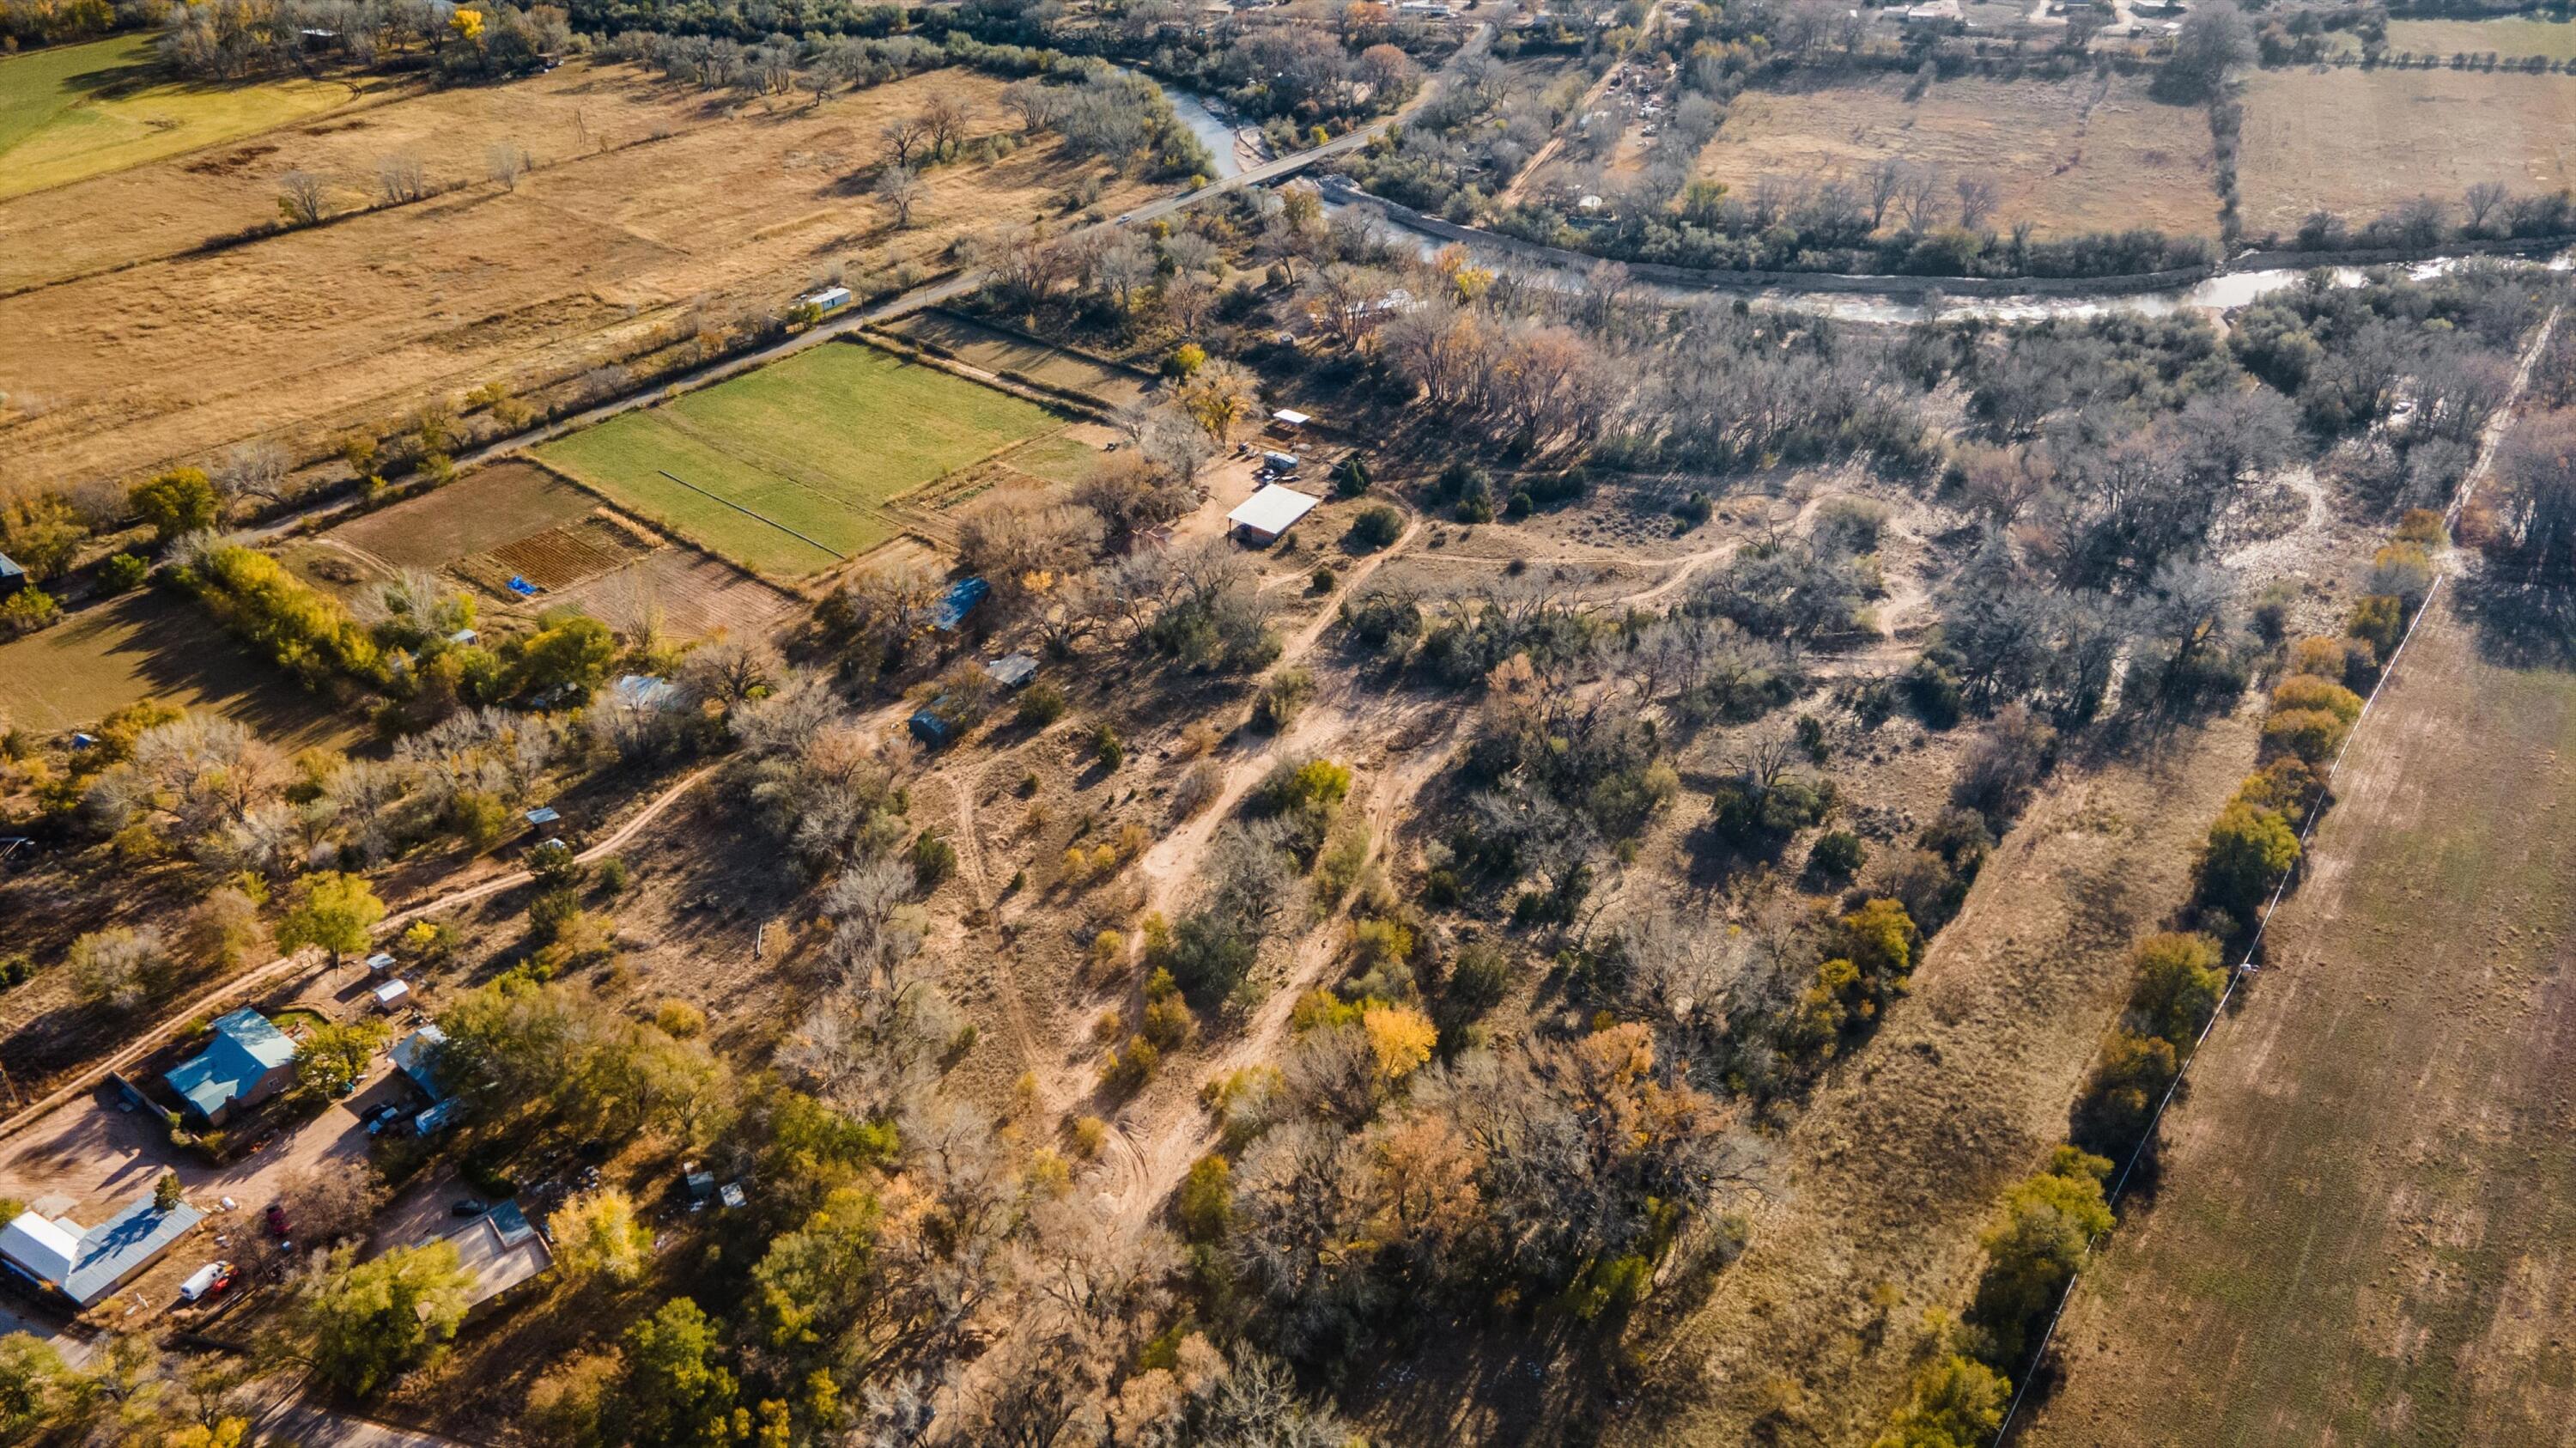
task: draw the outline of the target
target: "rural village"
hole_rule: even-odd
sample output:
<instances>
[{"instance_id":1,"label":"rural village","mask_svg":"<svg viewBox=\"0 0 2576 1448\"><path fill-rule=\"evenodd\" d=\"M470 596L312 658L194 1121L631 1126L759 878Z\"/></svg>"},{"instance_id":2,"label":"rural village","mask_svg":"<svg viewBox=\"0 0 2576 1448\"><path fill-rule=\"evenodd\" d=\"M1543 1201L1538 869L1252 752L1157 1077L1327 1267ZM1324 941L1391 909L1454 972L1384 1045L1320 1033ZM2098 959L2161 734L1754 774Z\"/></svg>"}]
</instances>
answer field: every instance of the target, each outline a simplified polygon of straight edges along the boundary
<instances>
[{"instance_id":1,"label":"rural village","mask_svg":"<svg viewBox=\"0 0 2576 1448\"><path fill-rule=\"evenodd\" d=\"M2509 0L869 0L0 0L0 1445L196 1448L1631 1445L2563 1444L2576 1417L2576 829L2576 473L2576 19Z\"/></svg>"}]
</instances>

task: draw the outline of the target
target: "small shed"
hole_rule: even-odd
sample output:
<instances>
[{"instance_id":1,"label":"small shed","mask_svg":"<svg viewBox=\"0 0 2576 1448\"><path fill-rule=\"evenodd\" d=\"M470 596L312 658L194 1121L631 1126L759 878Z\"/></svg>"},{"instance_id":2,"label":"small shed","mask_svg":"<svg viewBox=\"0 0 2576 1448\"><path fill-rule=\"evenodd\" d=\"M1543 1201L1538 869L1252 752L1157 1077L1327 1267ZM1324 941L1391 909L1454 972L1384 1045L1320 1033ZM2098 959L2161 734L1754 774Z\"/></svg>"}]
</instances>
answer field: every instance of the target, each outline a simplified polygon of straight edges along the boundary
<instances>
[{"instance_id":1,"label":"small shed","mask_svg":"<svg viewBox=\"0 0 2576 1448\"><path fill-rule=\"evenodd\" d=\"M30 586L31 581L24 568L4 554L0 554L0 600L20 592Z\"/></svg>"},{"instance_id":2,"label":"small shed","mask_svg":"<svg viewBox=\"0 0 2576 1448\"><path fill-rule=\"evenodd\" d=\"M1262 487L1228 515L1228 522L1237 539L1258 545L1266 545L1274 542L1317 506L1319 499L1276 484Z\"/></svg>"},{"instance_id":3,"label":"small shed","mask_svg":"<svg viewBox=\"0 0 2576 1448\"><path fill-rule=\"evenodd\" d=\"M448 635L448 643L455 645L462 646L475 645L479 640L479 634L473 628L461 628Z\"/></svg>"},{"instance_id":4,"label":"small shed","mask_svg":"<svg viewBox=\"0 0 2576 1448\"><path fill-rule=\"evenodd\" d=\"M808 293L799 298L799 305L812 305L827 314L849 305L854 296L846 286L833 285Z\"/></svg>"},{"instance_id":5,"label":"small shed","mask_svg":"<svg viewBox=\"0 0 2576 1448\"><path fill-rule=\"evenodd\" d=\"M627 674L616 679L610 687L610 699L614 705L636 712L656 712L676 707L680 699L680 692L677 686L658 676Z\"/></svg>"},{"instance_id":6,"label":"small shed","mask_svg":"<svg viewBox=\"0 0 2576 1448\"><path fill-rule=\"evenodd\" d=\"M1013 653L986 663L985 670L989 678L1005 689L1015 690L1024 686L1033 678L1038 669L1038 662L1034 657L1025 653Z\"/></svg>"},{"instance_id":7,"label":"small shed","mask_svg":"<svg viewBox=\"0 0 2576 1448\"><path fill-rule=\"evenodd\" d=\"M524 812L523 819L530 825L541 829L560 822L559 812L550 807L540 807Z\"/></svg>"},{"instance_id":8,"label":"small shed","mask_svg":"<svg viewBox=\"0 0 2576 1448\"><path fill-rule=\"evenodd\" d=\"M944 746L954 734L956 727L936 710L948 700L945 695L910 716L908 726L911 733L926 747L936 749Z\"/></svg>"},{"instance_id":9,"label":"small shed","mask_svg":"<svg viewBox=\"0 0 2576 1448\"><path fill-rule=\"evenodd\" d=\"M991 592L989 583L980 576L959 579L943 595L933 611L933 626L941 632L955 632Z\"/></svg>"},{"instance_id":10,"label":"small shed","mask_svg":"<svg viewBox=\"0 0 2576 1448\"><path fill-rule=\"evenodd\" d=\"M380 952L367 957L364 963L370 974L383 975L395 968L397 964L396 958L388 953Z\"/></svg>"},{"instance_id":11,"label":"small shed","mask_svg":"<svg viewBox=\"0 0 2576 1448\"><path fill-rule=\"evenodd\" d=\"M375 1009L389 1013L408 1002L411 992L407 982L399 979L390 979L376 985L368 991Z\"/></svg>"},{"instance_id":12,"label":"small shed","mask_svg":"<svg viewBox=\"0 0 2576 1448\"><path fill-rule=\"evenodd\" d=\"M1281 409L1273 412L1270 421L1270 431L1283 436L1292 436L1298 433L1313 420L1310 415L1290 409Z\"/></svg>"}]
</instances>

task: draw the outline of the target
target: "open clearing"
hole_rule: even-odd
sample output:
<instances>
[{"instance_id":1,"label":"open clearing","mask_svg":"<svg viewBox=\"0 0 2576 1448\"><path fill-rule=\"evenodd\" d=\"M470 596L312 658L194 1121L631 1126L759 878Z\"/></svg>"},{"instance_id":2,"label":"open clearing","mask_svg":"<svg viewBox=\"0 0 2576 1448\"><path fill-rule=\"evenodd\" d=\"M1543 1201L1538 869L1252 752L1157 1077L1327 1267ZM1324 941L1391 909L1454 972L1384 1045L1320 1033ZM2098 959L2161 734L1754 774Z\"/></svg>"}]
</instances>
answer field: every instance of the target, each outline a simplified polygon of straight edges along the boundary
<instances>
[{"instance_id":1,"label":"open clearing","mask_svg":"<svg viewBox=\"0 0 2576 1448\"><path fill-rule=\"evenodd\" d=\"M227 85L168 82L152 67L154 40L149 36L124 36L85 44L51 48L0 61L0 197L14 196L232 140L346 104L357 92L343 82L300 78Z\"/></svg>"},{"instance_id":2,"label":"open clearing","mask_svg":"<svg viewBox=\"0 0 2576 1448\"><path fill-rule=\"evenodd\" d=\"M996 374L1013 374L1100 400L1113 406L1137 400L1148 387L1142 379L1057 347L1019 337L952 312L932 309L911 314L888 326L888 331L912 341L929 343L969 365Z\"/></svg>"},{"instance_id":3,"label":"open clearing","mask_svg":"<svg viewBox=\"0 0 2576 1448\"><path fill-rule=\"evenodd\" d=\"M2082 77L2066 82L1964 78L1936 83L1917 101L1904 100L1908 78L1890 76L1786 92L1747 90L1732 103L1718 135L1700 155L1696 171L1741 190L1763 175L1856 181L1886 157L1937 168L1947 181L1971 176L1991 180L2000 192L1992 223L2003 229L2026 219L2042 237L2150 226L2176 234L2215 233L2217 205L2207 122L2199 108L2158 104L2147 97L2145 77Z\"/></svg>"},{"instance_id":4,"label":"open clearing","mask_svg":"<svg viewBox=\"0 0 2576 1448\"><path fill-rule=\"evenodd\" d=\"M2468 186L2487 181L2501 182L2517 194L2558 191L2576 181L2576 77L2525 74L2344 69L2257 71L2247 78L2240 177L2247 231L2294 231L2305 216L2322 207L2359 223L2421 193L2456 206Z\"/></svg>"},{"instance_id":5,"label":"open clearing","mask_svg":"<svg viewBox=\"0 0 2576 1448\"><path fill-rule=\"evenodd\" d=\"M571 602L622 628L650 621L665 635L694 639L721 631L756 637L776 628L797 605L791 597L711 555L663 539L607 511L596 496L523 461L505 461L474 471L443 487L350 521L288 549L287 561L316 582L339 587L350 577L374 579L402 566L439 570L475 586L486 617L527 614ZM525 602L505 587L514 574L546 591Z\"/></svg>"},{"instance_id":6,"label":"open clearing","mask_svg":"<svg viewBox=\"0 0 2576 1448\"><path fill-rule=\"evenodd\" d=\"M346 427L392 428L421 400L504 379L523 395L723 328L730 318L773 313L804 287L837 271L864 278L908 262L931 272L960 233L1061 214L1054 200L1082 170L1048 139L993 163L947 165L925 173L928 194L903 232L867 189L883 123L944 94L967 105L972 134L1018 130L996 103L999 80L948 70L772 112L753 104L658 139L599 153L517 121L482 130L461 110L452 149L469 155L504 139L558 160L504 190L487 180L420 202L211 253L169 257L0 299L0 391L34 405L0 421L0 488L130 474L210 455L251 436L276 437L301 456L320 455ZM0 205L0 233L19 249L54 245L45 229L22 229ZM460 104L443 95L371 109L354 118L379 127L404 106ZM1152 193L1145 182L1113 183L1099 204L1111 210ZM240 182L273 211L274 179L247 175ZM334 172L334 180L372 186L374 151L361 169ZM586 103L546 110L563 124L585 124Z\"/></svg>"},{"instance_id":7,"label":"open clearing","mask_svg":"<svg viewBox=\"0 0 2576 1448\"><path fill-rule=\"evenodd\" d=\"M82 612L53 627L0 646L0 714L20 727L56 732L91 723L126 706L151 698L187 708L205 707L250 725L268 739L293 747L349 743L364 722L348 711L336 711L327 697L303 692L279 669L252 655L185 599L146 590Z\"/></svg>"},{"instance_id":8,"label":"open clearing","mask_svg":"<svg viewBox=\"0 0 2576 1448\"><path fill-rule=\"evenodd\" d=\"M2576 1402L2576 996L2566 924L2576 892L2576 838L2558 811L2576 805L2576 676L2488 664L2455 617L2429 618L2346 762L2340 802L2315 837L2309 878L2273 922L2268 960L2242 1009L2216 1028L2193 1070L2188 1098L2165 1121L2161 1182L2082 1279L2059 1339L2062 1384L2026 1437L2033 1443L2171 1443L2171 1424L2195 1424L2192 1443L2558 1443Z\"/></svg>"},{"instance_id":9,"label":"open clearing","mask_svg":"<svg viewBox=\"0 0 2576 1448\"><path fill-rule=\"evenodd\" d=\"M696 90L656 85L638 68L576 61L546 73L500 84L370 96L365 102L180 156L16 198L0 210L0 234L41 240L44 245L0 252L0 291L57 281L136 261L163 257L276 218L279 178L299 170L327 179L336 206L354 207L378 199L380 166L390 157L417 160L425 180L437 188L485 182L490 144L522 145L539 170L722 120L730 106Z\"/></svg>"},{"instance_id":10,"label":"open clearing","mask_svg":"<svg viewBox=\"0 0 2576 1448\"><path fill-rule=\"evenodd\" d=\"M628 413L539 448L538 455L636 514L764 573L799 577L865 551L902 531L881 505L1021 439L1058 429L1063 420L1035 404L862 344L832 343L651 409Z\"/></svg>"},{"instance_id":11,"label":"open clearing","mask_svg":"<svg viewBox=\"0 0 2576 1448\"><path fill-rule=\"evenodd\" d=\"M2386 28L2388 52L2441 55L2494 53L2503 59L2537 56L2558 60L2576 58L2576 23L2523 16L2481 20L2451 19L2391 19Z\"/></svg>"}]
</instances>

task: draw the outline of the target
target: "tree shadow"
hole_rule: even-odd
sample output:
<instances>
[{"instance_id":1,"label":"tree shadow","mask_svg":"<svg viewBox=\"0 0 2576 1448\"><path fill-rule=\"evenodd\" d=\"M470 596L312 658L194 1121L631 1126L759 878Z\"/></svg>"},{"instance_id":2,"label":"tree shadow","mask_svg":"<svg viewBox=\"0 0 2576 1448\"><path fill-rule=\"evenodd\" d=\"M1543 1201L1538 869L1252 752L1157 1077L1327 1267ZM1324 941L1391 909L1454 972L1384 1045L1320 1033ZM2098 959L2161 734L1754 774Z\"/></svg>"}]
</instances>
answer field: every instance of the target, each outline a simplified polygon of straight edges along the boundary
<instances>
[{"instance_id":1,"label":"tree shadow","mask_svg":"<svg viewBox=\"0 0 2576 1448\"><path fill-rule=\"evenodd\" d=\"M2506 577L2491 569L2465 577L2454 591L2454 611L2470 625L2472 639L2482 660L2504 668L2566 670L2576 667L2576 590L2537 582L2527 577Z\"/></svg>"}]
</instances>

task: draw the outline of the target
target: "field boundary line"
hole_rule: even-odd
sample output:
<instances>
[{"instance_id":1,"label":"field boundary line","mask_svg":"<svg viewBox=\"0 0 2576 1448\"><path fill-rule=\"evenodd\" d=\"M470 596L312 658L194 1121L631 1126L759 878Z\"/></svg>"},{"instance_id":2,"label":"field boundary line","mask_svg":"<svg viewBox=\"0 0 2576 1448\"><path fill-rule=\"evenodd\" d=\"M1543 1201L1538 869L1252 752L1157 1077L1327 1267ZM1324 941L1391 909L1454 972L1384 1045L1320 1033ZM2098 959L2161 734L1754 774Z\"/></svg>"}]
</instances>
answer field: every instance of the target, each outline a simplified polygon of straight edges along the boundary
<instances>
[{"instance_id":1,"label":"field boundary line","mask_svg":"<svg viewBox=\"0 0 2576 1448\"><path fill-rule=\"evenodd\" d=\"M2244 977L2261 970L2254 960L2272 918L2307 859L2307 845L2321 820L2337 774L2426 617L2430 616L2453 572L2448 566L2437 573L2326 770L2324 783L2297 833L2301 859L2282 875L2257 919L2255 929L2210 1014L2159 1100L2144 1130L2104 1198L2114 1212L2127 1183L2149 1146L2157 1140L2161 1121ZM2478 455L2444 514L2447 534L2489 470L2527 390L2533 368L2552 337L2565 306L2553 306L2524 353L2508 393L2482 431ZM2043 1364L2083 1270L2110 1234L2106 1231L2087 1240L2084 1255L2062 1288L2042 1336L2016 1387L1993 1441L1997 1448L2007 1443L2020 1408Z\"/></svg>"}]
</instances>

